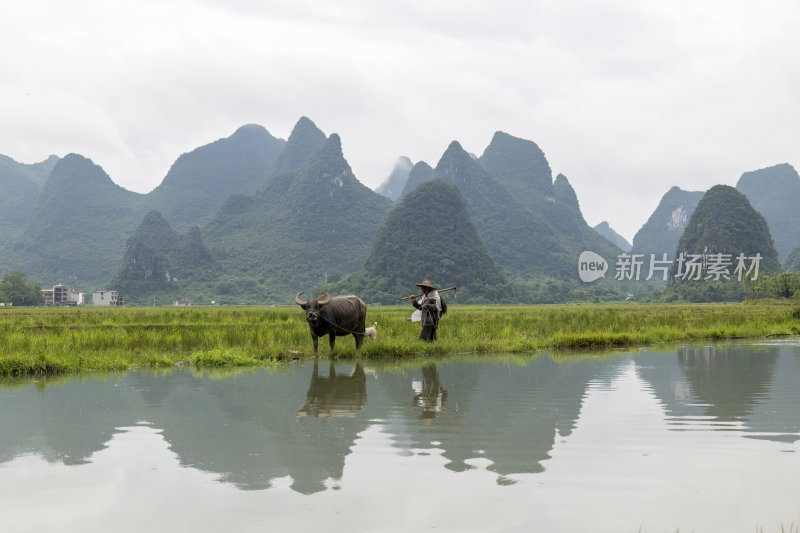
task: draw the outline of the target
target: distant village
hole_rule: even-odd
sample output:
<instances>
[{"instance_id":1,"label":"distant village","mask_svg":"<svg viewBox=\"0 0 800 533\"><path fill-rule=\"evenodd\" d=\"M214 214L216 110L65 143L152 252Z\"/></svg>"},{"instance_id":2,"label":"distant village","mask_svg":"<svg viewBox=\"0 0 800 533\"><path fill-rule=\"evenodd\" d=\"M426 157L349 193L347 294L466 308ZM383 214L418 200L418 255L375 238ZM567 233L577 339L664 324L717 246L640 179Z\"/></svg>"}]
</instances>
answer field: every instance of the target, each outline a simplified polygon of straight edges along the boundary
<instances>
[{"instance_id":1,"label":"distant village","mask_svg":"<svg viewBox=\"0 0 800 533\"><path fill-rule=\"evenodd\" d=\"M42 293L44 297L44 306L51 306L58 305L65 306L80 306L86 304L86 293L73 291L71 287L61 284L57 284L51 289L43 289ZM125 299L116 290L101 290L92 292L92 305L97 306L121 306L125 305Z\"/></svg>"},{"instance_id":2,"label":"distant village","mask_svg":"<svg viewBox=\"0 0 800 533\"><path fill-rule=\"evenodd\" d=\"M42 289L43 301L43 306L65 306L69 307L82 306L88 303L86 293L74 291L71 287L63 284L56 284L50 289ZM125 297L121 295L115 290L100 290L92 292L91 305L98 307L117 307L126 305ZM187 307L192 305L190 300L183 298L172 302L172 306L183 307ZM8 302L0 301L0 307L14 306L12 302ZM209 305L219 305L216 301L212 300Z\"/></svg>"},{"instance_id":3,"label":"distant village","mask_svg":"<svg viewBox=\"0 0 800 533\"><path fill-rule=\"evenodd\" d=\"M71 287L63 284L58 284L49 289L42 289L45 306L81 306L87 304L86 293L74 291ZM114 307L127 305L125 299L117 290L99 290L93 292L91 296L91 305L101 307ZM190 301L186 299L182 299L172 302L172 305L181 307L192 305ZM11 305L10 303L0 303L0 306ZM218 303L212 300L211 305L215 305Z\"/></svg>"}]
</instances>

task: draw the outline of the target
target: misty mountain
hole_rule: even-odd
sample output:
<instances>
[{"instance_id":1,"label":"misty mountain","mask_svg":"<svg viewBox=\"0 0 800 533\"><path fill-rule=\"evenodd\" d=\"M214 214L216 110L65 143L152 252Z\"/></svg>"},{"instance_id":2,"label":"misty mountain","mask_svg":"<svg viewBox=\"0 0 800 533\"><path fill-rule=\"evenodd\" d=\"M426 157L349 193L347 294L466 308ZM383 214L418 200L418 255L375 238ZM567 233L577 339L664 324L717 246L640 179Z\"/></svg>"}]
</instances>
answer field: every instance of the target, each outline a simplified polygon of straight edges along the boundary
<instances>
[{"instance_id":1,"label":"misty mountain","mask_svg":"<svg viewBox=\"0 0 800 533\"><path fill-rule=\"evenodd\" d=\"M60 158L53 156L39 163L31 164L19 163L8 157L0 155L0 249L14 241L21 233L28 223L35 207L40 193L49 175Z\"/></svg>"},{"instance_id":2,"label":"misty mountain","mask_svg":"<svg viewBox=\"0 0 800 533\"><path fill-rule=\"evenodd\" d=\"M215 281L218 273L218 264L214 261L205 247L198 227L191 228L187 234L183 235L174 230L169 223L156 209L147 213L135 232L127 241L122 266L109 284L124 295L130 303L145 303L150 301L150 297L169 295L177 299L190 283Z\"/></svg>"},{"instance_id":3,"label":"misty mountain","mask_svg":"<svg viewBox=\"0 0 800 533\"><path fill-rule=\"evenodd\" d=\"M208 220L230 194L251 194L265 186L285 141L273 137L263 126L247 125L241 127L229 137L221 139L180 156L172 166L160 185L147 196L149 205L160 210L171 223L177 226L187 226L201 223Z\"/></svg>"},{"instance_id":4,"label":"misty mountain","mask_svg":"<svg viewBox=\"0 0 800 533\"><path fill-rule=\"evenodd\" d=\"M783 263L783 267L785 271L791 271L800 273L800 246L792 249L789 253Z\"/></svg>"},{"instance_id":5,"label":"misty mountain","mask_svg":"<svg viewBox=\"0 0 800 533\"><path fill-rule=\"evenodd\" d=\"M795 169L789 164L782 164L742 174L735 188L745 195L749 200L753 207L763 215L767 222L777 250L781 258L785 258L792 249L800 245L800 208L800 177Z\"/></svg>"},{"instance_id":6,"label":"misty mountain","mask_svg":"<svg viewBox=\"0 0 800 533\"><path fill-rule=\"evenodd\" d=\"M273 176L296 172L308 158L323 147L327 140L326 135L308 118L304 116L298 120L284 146L277 158L272 171Z\"/></svg>"},{"instance_id":7,"label":"misty mountain","mask_svg":"<svg viewBox=\"0 0 800 533\"><path fill-rule=\"evenodd\" d=\"M555 195L555 202L545 201L541 206L542 212L547 214L547 218L555 230L567 235L574 244L572 248L575 252L575 258L584 249L595 249L611 254L618 252L618 248L597 234L586 222L582 214L576 193L564 174L558 174L553 183L553 188Z\"/></svg>"},{"instance_id":8,"label":"misty mountain","mask_svg":"<svg viewBox=\"0 0 800 533\"><path fill-rule=\"evenodd\" d=\"M551 275L568 280L574 280L574 266L580 253L585 250L592 250L610 258L620 250L598 235L584 220L577 196L565 175L559 173L553 181L549 164L543 153L535 143L498 131L478 161L511 195L521 205L553 234L565 251L566 263L549 270Z\"/></svg>"},{"instance_id":9,"label":"misty mountain","mask_svg":"<svg viewBox=\"0 0 800 533\"><path fill-rule=\"evenodd\" d=\"M39 190L43 187L53 169L60 159L59 157L52 155L40 162L31 164L20 163L11 158L4 155L0 155L0 179L2 179L4 185L9 186L18 180L27 181L31 181ZM13 194L14 189L8 189L9 193Z\"/></svg>"},{"instance_id":10,"label":"misty mountain","mask_svg":"<svg viewBox=\"0 0 800 533\"><path fill-rule=\"evenodd\" d=\"M468 153L456 142L450 143L435 167L401 158L385 184L395 194L406 175L398 205L358 182L343 155L339 135L327 136L309 119L301 116L286 142L275 138L262 126L246 125L229 136L179 156L160 186L144 196L117 186L102 168L83 156L72 154L28 166L0 156L0 269L21 269L45 287L60 281L80 290L120 288L129 301L147 301L150 294L237 303L289 303L295 293L357 282L376 301L387 301L422 279L458 286L475 301L555 301L618 297L621 285L605 279L589 286L579 284L575 270L579 253L590 249L612 262L622 248L589 227L582 215L577 194L564 174L553 178L547 159L535 143L498 131L480 158ZM673 253L703 194L673 187L633 240L635 253ZM790 206L800 180L789 164L744 174L738 186L772 213L769 230L780 227L790 245L794 218ZM729 198L706 209L733 229L725 230L706 215L692 234L713 239L707 248L732 250L767 239L743 202L718 191L710 197ZM778 264L766 249L762 266L767 272ZM754 229L751 236L732 213Z\"/></svg>"},{"instance_id":11,"label":"misty mountain","mask_svg":"<svg viewBox=\"0 0 800 533\"><path fill-rule=\"evenodd\" d=\"M392 172L374 191L394 201L399 199L408 180L410 172L414 165L409 158L402 156L396 162Z\"/></svg>"},{"instance_id":12,"label":"misty mountain","mask_svg":"<svg viewBox=\"0 0 800 533\"><path fill-rule=\"evenodd\" d=\"M486 244L493 258L508 271L528 276L546 275L564 265L571 264L567 251L558 242L557 237L541 215L529 212L492 176L454 140L442 156L434 171L433 177L453 183L459 190L467 204L470 215L482 239Z\"/></svg>"},{"instance_id":13,"label":"misty mountain","mask_svg":"<svg viewBox=\"0 0 800 533\"><path fill-rule=\"evenodd\" d=\"M554 198L554 194L552 172L543 152L534 142L512 136L499 130L494 135L491 141L479 159L481 166L490 174L498 178L515 198Z\"/></svg>"},{"instance_id":14,"label":"misty mountain","mask_svg":"<svg viewBox=\"0 0 800 533\"><path fill-rule=\"evenodd\" d=\"M627 240L610 227L607 221L604 221L592 228L605 238L625 252L631 252L631 244L627 242Z\"/></svg>"},{"instance_id":15,"label":"misty mountain","mask_svg":"<svg viewBox=\"0 0 800 533\"><path fill-rule=\"evenodd\" d=\"M306 117L297 122L292 143L273 138L264 127L251 125L240 127L231 137L219 140L180 156L160 186L145 196L118 187L101 168L82 156L72 154L59 161L54 157L28 170L35 182L45 173L50 176L46 185L31 205L32 214L26 226L17 230L18 236L5 246L9 250L0 261L4 268L21 269L42 282L44 286L60 282L67 283L80 290L106 288L113 274L119 270L126 249L125 244L147 212L158 206L175 218L174 224L188 229L191 220L206 220L231 194L264 189L274 168L292 168L303 154L308 157L322 134ZM52 166L52 172L47 172L47 165Z\"/></svg>"},{"instance_id":16,"label":"misty mountain","mask_svg":"<svg viewBox=\"0 0 800 533\"><path fill-rule=\"evenodd\" d=\"M213 256L219 261L223 274L217 286L217 299L243 294L252 301L293 301L294 294L303 291L310 292L317 284L360 269L369 254L374 236L393 203L357 181L343 155L339 136L333 133L320 149L308 158L295 172L277 174L264 190L250 196L241 195L230 198L205 228L204 237ZM287 147L293 142L290 136Z\"/></svg>"},{"instance_id":17,"label":"misty mountain","mask_svg":"<svg viewBox=\"0 0 800 533\"><path fill-rule=\"evenodd\" d=\"M698 203L705 193L701 191L685 191L675 186L670 189L662 198L657 207L639 231L635 234L631 248L633 253L645 255L645 259L649 261L650 254L654 254L660 259L663 253L667 253L669 258L673 258L673 252L677 249L678 243Z\"/></svg>"},{"instance_id":18,"label":"misty mountain","mask_svg":"<svg viewBox=\"0 0 800 533\"><path fill-rule=\"evenodd\" d=\"M403 198L389 214L375 237L375 243L362 271L347 277L338 283L322 287L331 292L355 292L370 302L389 304L397 303L398 298L415 290L416 283L429 279L440 288L457 286L460 300L466 302L486 302L509 301L512 295L510 283L502 271L493 260L471 220L467 206L457 187L445 181L434 179L425 182Z\"/></svg>"},{"instance_id":19,"label":"misty mountain","mask_svg":"<svg viewBox=\"0 0 800 533\"><path fill-rule=\"evenodd\" d=\"M414 165L409 174L405 184L401 193L401 198L406 196L409 193L415 189L421 184L430 179L433 174L433 169L425 161L420 161Z\"/></svg>"},{"instance_id":20,"label":"misty mountain","mask_svg":"<svg viewBox=\"0 0 800 533\"><path fill-rule=\"evenodd\" d=\"M28 225L20 238L13 246L13 264L28 273L29 277L43 282L43 286L60 281L80 288L101 287L112 277L124 252L125 241L132 233L146 211L145 196L127 190L115 184L102 168L83 156L70 154L57 162L39 196Z\"/></svg>"},{"instance_id":21,"label":"misty mountain","mask_svg":"<svg viewBox=\"0 0 800 533\"><path fill-rule=\"evenodd\" d=\"M438 163L433 176L456 185L464 198L476 227L494 260L515 278L528 279L547 276L567 280L576 280L575 268L579 254L587 248L608 256L616 255L618 249L591 229L585 222L581 214L576 195L565 177L560 175L549 187L544 187L540 174L542 166L533 143L522 143L510 136L503 134L494 137L486 153L500 153L504 156L494 161L491 174L456 142L451 143ZM517 192L513 195L506 184Z\"/></svg>"},{"instance_id":22,"label":"misty mountain","mask_svg":"<svg viewBox=\"0 0 800 533\"><path fill-rule=\"evenodd\" d=\"M704 194L689 220L685 230L679 241L676 254L731 254L734 260L741 253L749 257L760 253L762 257L759 269L762 274L780 272L777 252L772 242L769 227L764 217L752 207L746 196L733 187L722 185L715 185Z\"/></svg>"}]
</instances>

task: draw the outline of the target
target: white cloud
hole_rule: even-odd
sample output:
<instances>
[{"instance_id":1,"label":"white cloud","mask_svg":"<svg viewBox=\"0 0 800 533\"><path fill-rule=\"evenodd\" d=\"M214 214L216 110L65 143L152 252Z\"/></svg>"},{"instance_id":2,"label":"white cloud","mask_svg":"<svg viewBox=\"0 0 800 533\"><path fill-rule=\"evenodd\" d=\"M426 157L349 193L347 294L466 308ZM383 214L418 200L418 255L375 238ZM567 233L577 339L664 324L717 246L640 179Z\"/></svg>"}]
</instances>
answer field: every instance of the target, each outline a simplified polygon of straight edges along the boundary
<instances>
[{"instance_id":1,"label":"white cloud","mask_svg":"<svg viewBox=\"0 0 800 533\"><path fill-rule=\"evenodd\" d=\"M638 2L633 0L425 2L378 4L364 0L335 3L315 1L141 1L13 2L1 0L0 45L9 52L0 55L0 152L26 163L73 151L94 159L122 186L143 192L156 187L179 154L230 134L244 123L261 123L274 135L286 138L300 115L311 117L325 132L341 134L346 155L359 180L374 188L384 179L400 154L435 165L451 139L480 155L496 129L537 142L555 171L564 173L575 188L589 224L605 220L630 240L671 185L701 191L717 183L734 184L742 172L784 162L800 165L800 73L800 5L792 0Z\"/></svg>"}]
</instances>

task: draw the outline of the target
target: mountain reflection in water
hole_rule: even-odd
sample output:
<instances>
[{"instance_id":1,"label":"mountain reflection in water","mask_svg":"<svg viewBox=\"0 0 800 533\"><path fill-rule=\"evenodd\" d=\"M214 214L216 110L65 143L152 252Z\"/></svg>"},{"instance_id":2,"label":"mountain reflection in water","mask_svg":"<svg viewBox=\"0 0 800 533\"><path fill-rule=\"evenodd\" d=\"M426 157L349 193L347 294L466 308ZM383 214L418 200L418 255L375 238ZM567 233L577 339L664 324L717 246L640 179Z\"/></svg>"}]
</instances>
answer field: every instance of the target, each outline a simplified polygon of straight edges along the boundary
<instances>
[{"instance_id":1,"label":"mountain reflection in water","mask_svg":"<svg viewBox=\"0 0 800 533\"><path fill-rule=\"evenodd\" d=\"M546 355L522 362L448 359L418 368L327 362L327 375L322 375L316 361L272 371L260 369L220 373L177 370L165 373L141 371L116 375L49 378L0 381L0 466L22 455L37 454L51 463L82 465L122 429L144 423L158 430L182 465L217 474L220 480L246 490L268 489L278 480L291 479L291 490L306 495L336 488L357 439L367 429L377 426L391 437L392 452L401 457L427 450L442 454L446 468L456 473L474 469L478 458L500 485L514 483L514 475L543 473L557 441L567 437L575 430L588 391L605 387L633 365L637 377L648 387L662 408L669 429L685 431L704 429L742 431L744 436L787 442L800 440L800 348L790 343L759 346L734 344L682 348L661 353L642 352L629 356L567 358L559 362Z\"/></svg>"}]
</instances>

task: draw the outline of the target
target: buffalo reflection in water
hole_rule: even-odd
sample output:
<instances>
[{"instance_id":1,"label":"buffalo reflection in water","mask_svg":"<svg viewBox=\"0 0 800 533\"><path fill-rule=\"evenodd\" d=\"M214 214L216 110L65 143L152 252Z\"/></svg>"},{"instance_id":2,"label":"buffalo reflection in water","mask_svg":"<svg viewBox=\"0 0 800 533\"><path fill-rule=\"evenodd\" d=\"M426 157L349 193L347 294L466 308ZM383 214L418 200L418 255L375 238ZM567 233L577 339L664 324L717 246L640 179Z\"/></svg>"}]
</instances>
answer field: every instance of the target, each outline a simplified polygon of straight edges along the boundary
<instances>
[{"instance_id":1,"label":"buffalo reflection in water","mask_svg":"<svg viewBox=\"0 0 800 533\"><path fill-rule=\"evenodd\" d=\"M328 376L320 376L317 362L315 360L311 381L306 396L306 402L296 415L300 417L308 416L320 418L335 417L353 417L362 411L367 402L366 385L366 378L364 370L360 363L356 365L350 375L337 374L333 363L330 364Z\"/></svg>"}]
</instances>

